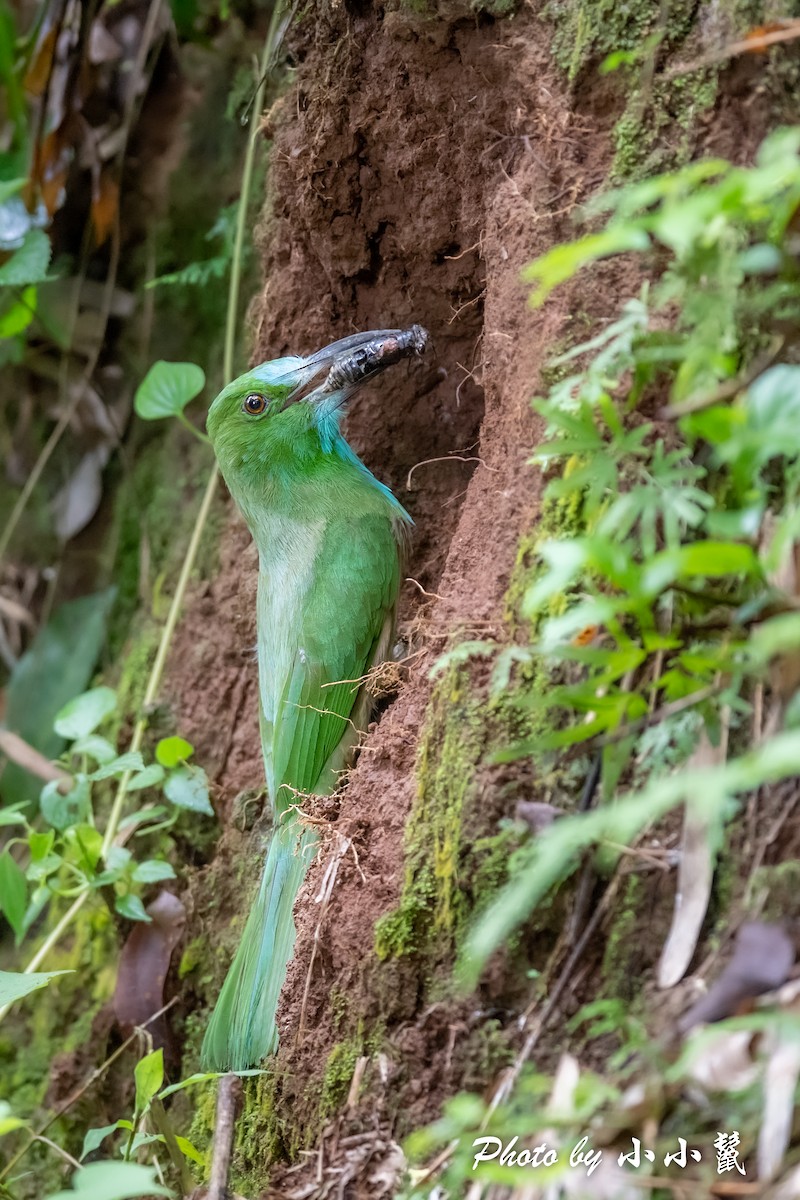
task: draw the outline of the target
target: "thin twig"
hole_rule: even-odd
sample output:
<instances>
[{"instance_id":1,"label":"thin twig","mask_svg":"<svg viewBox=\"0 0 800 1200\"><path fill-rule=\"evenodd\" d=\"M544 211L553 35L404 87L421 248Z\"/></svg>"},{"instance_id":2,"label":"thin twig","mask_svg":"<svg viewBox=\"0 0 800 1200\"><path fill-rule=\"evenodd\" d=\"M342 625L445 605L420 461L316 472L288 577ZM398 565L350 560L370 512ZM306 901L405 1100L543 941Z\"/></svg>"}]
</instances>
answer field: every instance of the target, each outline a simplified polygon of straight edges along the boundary
<instances>
[{"instance_id":1,"label":"thin twig","mask_svg":"<svg viewBox=\"0 0 800 1200\"><path fill-rule=\"evenodd\" d=\"M43 755L17 734L9 730L0 729L0 751L5 757L41 779L48 781L56 781L68 788L72 783L72 776Z\"/></svg>"},{"instance_id":2,"label":"thin twig","mask_svg":"<svg viewBox=\"0 0 800 1200\"><path fill-rule=\"evenodd\" d=\"M219 1083L217 1098L211 1172L205 1200L226 1200L236 1116L243 1094L241 1079L236 1074L225 1074Z\"/></svg>"},{"instance_id":3,"label":"thin twig","mask_svg":"<svg viewBox=\"0 0 800 1200\"><path fill-rule=\"evenodd\" d=\"M755 36L751 35L740 41L731 43L719 51L710 53L687 64L677 64L665 72L663 77L667 79L723 62L729 58L738 56L744 53L756 53L775 44L800 38L800 20L794 20L784 28Z\"/></svg>"},{"instance_id":4,"label":"thin twig","mask_svg":"<svg viewBox=\"0 0 800 1200\"><path fill-rule=\"evenodd\" d=\"M489 467L482 458L475 456L465 456L457 454L449 454L449 455L432 458L418 462L412 466L408 473L406 483L406 490L411 490L411 479L413 474L418 468L422 466L440 462L445 462L458 461L467 463L472 462L476 462L490 471L497 472L497 468Z\"/></svg>"}]
</instances>

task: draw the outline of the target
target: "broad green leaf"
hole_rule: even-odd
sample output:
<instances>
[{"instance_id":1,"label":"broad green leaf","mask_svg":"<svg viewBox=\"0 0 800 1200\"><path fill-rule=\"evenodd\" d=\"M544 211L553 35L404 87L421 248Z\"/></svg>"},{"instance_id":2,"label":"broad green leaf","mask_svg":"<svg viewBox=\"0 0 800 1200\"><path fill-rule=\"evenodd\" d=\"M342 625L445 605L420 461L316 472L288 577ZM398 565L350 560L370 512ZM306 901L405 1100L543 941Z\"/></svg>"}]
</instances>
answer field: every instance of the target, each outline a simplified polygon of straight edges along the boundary
<instances>
[{"instance_id":1,"label":"broad green leaf","mask_svg":"<svg viewBox=\"0 0 800 1200\"><path fill-rule=\"evenodd\" d=\"M81 738L74 742L70 748L70 754L87 755L100 764L105 764L117 757L117 751L110 741L97 734L91 734L84 738Z\"/></svg>"},{"instance_id":2,"label":"broad green leaf","mask_svg":"<svg viewBox=\"0 0 800 1200\"><path fill-rule=\"evenodd\" d=\"M64 836L68 844L75 846L86 870L93 873L100 861L103 838L99 830L94 826L87 824L79 824L67 830Z\"/></svg>"},{"instance_id":3,"label":"broad green leaf","mask_svg":"<svg viewBox=\"0 0 800 1200\"><path fill-rule=\"evenodd\" d=\"M146 860L137 866L133 874L133 881L141 883L152 883L175 878L175 873L171 865L165 861L155 860Z\"/></svg>"},{"instance_id":4,"label":"broad green leaf","mask_svg":"<svg viewBox=\"0 0 800 1200\"><path fill-rule=\"evenodd\" d=\"M176 1134L175 1137L177 1144L183 1155L188 1159L196 1163L202 1167L206 1166L206 1159L194 1146L187 1138Z\"/></svg>"},{"instance_id":5,"label":"broad green leaf","mask_svg":"<svg viewBox=\"0 0 800 1200\"><path fill-rule=\"evenodd\" d=\"M675 552L677 560L679 577L691 577L695 576L714 577L743 573L753 574L758 568L758 561L751 547L744 544L729 542L700 541L683 546Z\"/></svg>"},{"instance_id":6,"label":"broad green leaf","mask_svg":"<svg viewBox=\"0 0 800 1200\"><path fill-rule=\"evenodd\" d=\"M43 788L40 795L40 809L43 817L54 829L63 830L86 819L89 813L91 796L90 785L86 775L75 775L74 787L65 795L60 792L58 781L50 781Z\"/></svg>"},{"instance_id":7,"label":"broad green leaf","mask_svg":"<svg viewBox=\"0 0 800 1200\"><path fill-rule=\"evenodd\" d=\"M94 781L100 781L111 777L120 776L127 771L140 771L144 769L144 762L140 751L130 751L104 764L92 773L89 778Z\"/></svg>"},{"instance_id":8,"label":"broad green leaf","mask_svg":"<svg viewBox=\"0 0 800 1200\"><path fill-rule=\"evenodd\" d=\"M84 690L91 676L105 636L106 624L115 593L112 588L62 605L46 625L39 630L30 647L15 666L8 685L5 724L48 758L56 758L64 745L63 738L52 729L55 716L65 704ZM5 764L0 775L0 793L5 802L38 801L42 782L16 764Z\"/></svg>"},{"instance_id":9,"label":"broad green leaf","mask_svg":"<svg viewBox=\"0 0 800 1200\"><path fill-rule=\"evenodd\" d=\"M36 863L41 861L51 852L55 839L55 831L51 828L45 832L33 831L29 834L28 843L32 862Z\"/></svg>"},{"instance_id":10,"label":"broad green leaf","mask_svg":"<svg viewBox=\"0 0 800 1200\"><path fill-rule=\"evenodd\" d=\"M102 686L92 689L74 698L60 709L54 721L54 730L61 736L70 740L86 738L116 709L117 702L116 693L110 688Z\"/></svg>"},{"instance_id":11,"label":"broad green leaf","mask_svg":"<svg viewBox=\"0 0 800 1200\"><path fill-rule=\"evenodd\" d=\"M130 920L146 923L150 923L152 919L147 913L140 898L130 893L117 898L115 902L115 910L120 915Z\"/></svg>"},{"instance_id":12,"label":"broad green leaf","mask_svg":"<svg viewBox=\"0 0 800 1200\"><path fill-rule=\"evenodd\" d=\"M208 783L206 773L200 768L181 767L176 769L169 774L164 785L165 796L176 806L211 816L215 814L209 800Z\"/></svg>"},{"instance_id":13,"label":"broad green leaf","mask_svg":"<svg viewBox=\"0 0 800 1200\"><path fill-rule=\"evenodd\" d=\"M51 250L49 238L41 229L31 229L25 236L22 246L12 254L11 258L0 267L0 287L19 287L40 282L46 278Z\"/></svg>"},{"instance_id":14,"label":"broad green leaf","mask_svg":"<svg viewBox=\"0 0 800 1200\"><path fill-rule=\"evenodd\" d=\"M159 1048L147 1055L138 1062L134 1071L136 1090L135 1106L137 1114L142 1114L159 1091L163 1083L164 1074L163 1049Z\"/></svg>"},{"instance_id":15,"label":"broad green leaf","mask_svg":"<svg viewBox=\"0 0 800 1200\"><path fill-rule=\"evenodd\" d=\"M112 844L106 856L106 866L112 871L119 872L124 870L131 861L132 857L131 851L125 847Z\"/></svg>"},{"instance_id":16,"label":"broad green leaf","mask_svg":"<svg viewBox=\"0 0 800 1200\"><path fill-rule=\"evenodd\" d=\"M158 785L164 780L165 774L164 769L157 763L152 763L132 777L128 785L128 791L130 792Z\"/></svg>"},{"instance_id":17,"label":"broad green leaf","mask_svg":"<svg viewBox=\"0 0 800 1200\"><path fill-rule=\"evenodd\" d=\"M131 1129L131 1122L122 1120L118 1120L112 1124L101 1127L92 1128L88 1129L85 1135L82 1149L79 1157L81 1161L90 1153L96 1150L107 1136L121 1128Z\"/></svg>"},{"instance_id":18,"label":"broad green leaf","mask_svg":"<svg viewBox=\"0 0 800 1200\"><path fill-rule=\"evenodd\" d=\"M0 856L0 908L18 940L21 936L27 903L27 885L25 875L7 848Z\"/></svg>"},{"instance_id":19,"label":"broad green leaf","mask_svg":"<svg viewBox=\"0 0 800 1200\"><path fill-rule=\"evenodd\" d=\"M194 754L194 746L180 736L173 736L160 740L156 746L155 753L157 761L165 768L174 768L189 759Z\"/></svg>"},{"instance_id":20,"label":"broad green leaf","mask_svg":"<svg viewBox=\"0 0 800 1200\"><path fill-rule=\"evenodd\" d=\"M4 1006L24 997L34 991L45 986L55 977L72 972L67 970L39 973L22 973L8 972L0 970L0 1006Z\"/></svg>"},{"instance_id":21,"label":"broad green leaf","mask_svg":"<svg viewBox=\"0 0 800 1200\"><path fill-rule=\"evenodd\" d=\"M147 1200L151 1197L171 1197L175 1193L158 1184L154 1168L128 1162L100 1161L81 1168L72 1177L72 1189L49 1194L44 1200Z\"/></svg>"},{"instance_id":22,"label":"broad green leaf","mask_svg":"<svg viewBox=\"0 0 800 1200\"><path fill-rule=\"evenodd\" d=\"M201 392L205 385L205 375L202 369L194 363L160 361L153 365L136 391L134 403L136 414L145 420L152 420L180 416L187 404Z\"/></svg>"}]
</instances>

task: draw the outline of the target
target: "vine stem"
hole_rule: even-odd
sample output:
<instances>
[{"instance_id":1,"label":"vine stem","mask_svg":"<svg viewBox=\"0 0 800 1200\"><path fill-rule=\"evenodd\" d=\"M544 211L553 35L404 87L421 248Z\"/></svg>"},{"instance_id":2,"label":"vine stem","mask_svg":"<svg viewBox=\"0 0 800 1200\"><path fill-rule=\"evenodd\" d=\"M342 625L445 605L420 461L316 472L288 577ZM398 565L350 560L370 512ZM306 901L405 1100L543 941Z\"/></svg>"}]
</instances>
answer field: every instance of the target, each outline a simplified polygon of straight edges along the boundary
<instances>
[{"instance_id":1,"label":"vine stem","mask_svg":"<svg viewBox=\"0 0 800 1200\"><path fill-rule=\"evenodd\" d=\"M250 132L244 159L229 287L223 360L223 374L226 382L231 378L233 371L246 225L259 125L275 34L272 26L265 41L252 111ZM147 725L147 711L157 697L169 651L201 540L216 493L220 471L215 464L209 477L155 657L142 703L144 715L137 720L129 748L131 752L140 750ZM27 974L34 973L60 939L92 892L89 886L79 893L22 972ZM104 835L101 853L105 858L117 834L132 771L128 770L120 779ZM1 1022L12 1004L0 1007Z\"/></svg>"}]
</instances>

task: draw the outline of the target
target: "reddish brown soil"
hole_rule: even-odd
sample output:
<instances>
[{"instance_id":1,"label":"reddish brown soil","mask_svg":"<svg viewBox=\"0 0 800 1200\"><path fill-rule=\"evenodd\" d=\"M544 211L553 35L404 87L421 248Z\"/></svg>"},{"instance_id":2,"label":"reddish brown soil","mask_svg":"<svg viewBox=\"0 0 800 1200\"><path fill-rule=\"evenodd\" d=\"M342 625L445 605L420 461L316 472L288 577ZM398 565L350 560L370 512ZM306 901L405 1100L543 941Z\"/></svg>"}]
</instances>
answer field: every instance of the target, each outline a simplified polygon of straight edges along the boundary
<instances>
[{"instance_id":1,"label":"reddish brown soil","mask_svg":"<svg viewBox=\"0 0 800 1200\"><path fill-rule=\"evenodd\" d=\"M574 104L550 61L548 28L525 7L513 20L418 20L407 13L359 9L356 17L334 7L294 33L298 81L267 117L273 142L268 209L261 234L266 285L255 307L256 360L308 351L355 330L424 324L434 336L434 358L391 372L356 399L346 429L353 446L407 506L417 524L401 606L401 628L414 626L417 650L397 695L371 733L343 796L335 831L352 840L353 851L342 858L313 964L312 949L321 911L314 899L337 843L331 831L295 907L299 937L281 1002L280 1102L295 1128L313 1119L303 1108L309 1079L318 1078L338 1036L329 998L334 987L348 998L347 1026L381 1019L387 1032L383 1082L371 1063L365 1102L327 1132L322 1165L352 1161L338 1143L343 1134L369 1133L370 1145L348 1178L348 1197L391 1195L394 1136L437 1114L441 1101L465 1080L466 1058L454 1068L472 1025L469 1005L430 1006L414 960L378 965L373 949L375 920L397 904L403 878L403 831L415 793L415 754L430 692L428 668L450 634L500 633L499 614L520 534L534 519L540 480L525 461L540 432L529 405L542 367L574 312L609 314L609 282L616 298L635 292L634 283L600 270L592 287L564 288L542 312L529 309L519 275L524 264L569 233L569 211L604 180L610 160L608 128L615 115L606 88ZM217 577L194 596L176 641L169 668L170 698L214 779L218 814L228 823L235 794L262 782L253 646L255 557L242 523L231 510ZM244 905L233 862L252 848L246 836L230 829L211 873L218 915L212 913L206 881L195 885L189 935ZM317 1160L307 1174L275 1172L271 1195L291 1195L315 1177ZM267 1151L250 1147L251 1162Z\"/></svg>"}]
</instances>

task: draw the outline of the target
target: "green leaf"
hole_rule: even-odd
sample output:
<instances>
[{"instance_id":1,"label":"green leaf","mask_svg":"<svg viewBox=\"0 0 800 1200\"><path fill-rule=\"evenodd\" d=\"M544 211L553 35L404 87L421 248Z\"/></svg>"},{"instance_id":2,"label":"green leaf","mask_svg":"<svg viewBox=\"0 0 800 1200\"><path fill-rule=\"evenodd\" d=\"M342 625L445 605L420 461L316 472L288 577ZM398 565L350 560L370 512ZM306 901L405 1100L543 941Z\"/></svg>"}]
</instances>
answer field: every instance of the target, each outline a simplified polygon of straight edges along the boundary
<instances>
[{"instance_id":1,"label":"green leaf","mask_svg":"<svg viewBox=\"0 0 800 1200\"><path fill-rule=\"evenodd\" d=\"M101 1127L91 1128L86 1132L81 1153L79 1157L81 1161L89 1154L96 1150L107 1136L121 1128L131 1129L131 1121L119 1120L112 1124Z\"/></svg>"},{"instance_id":2,"label":"green leaf","mask_svg":"<svg viewBox=\"0 0 800 1200\"><path fill-rule=\"evenodd\" d=\"M188 1087L209 1081L221 1078L225 1072L207 1072L203 1073L196 1073L177 1083L166 1087L159 1093L159 1097L162 1101L171 1095ZM241 1077L252 1077L264 1074L264 1070L259 1067L233 1072Z\"/></svg>"},{"instance_id":3,"label":"green leaf","mask_svg":"<svg viewBox=\"0 0 800 1200\"><path fill-rule=\"evenodd\" d=\"M32 229L27 232L20 248L14 252L11 258L0 267L0 287L17 287L37 283L45 279L50 259L51 250L49 238L42 230Z\"/></svg>"},{"instance_id":4,"label":"green leaf","mask_svg":"<svg viewBox=\"0 0 800 1200\"><path fill-rule=\"evenodd\" d=\"M23 332L32 322L36 313L37 289L31 286L24 289L21 297L10 305L0 316L0 339L7 339L12 338Z\"/></svg>"},{"instance_id":5,"label":"green leaf","mask_svg":"<svg viewBox=\"0 0 800 1200\"><path fill-rule=\"evenodd\" d=\"M174 768L186 761L194 754L194 746L180 736L172 736L160 740L156 746L155 753L157 761L165 768Z\"/></svg>"},{"instance_id":6,"label":"green leaf","mask_svg":"<svg viewBox=\"0 0 800 1200\"><path fill-rule=\"evenodd\" d=\"M91 794L89 781L85 775L75 775L74 787L66 794L61 794L58 781L50 781L43 788L40 795L40 809L43 817L54 829L63 830L86 819L89 813Z\"/></svg>"},{"instance_id":7,"label":"green leaf","mask_svg":"<svg viewBox=\"0 0 800 1200\"><path fill-rule=\"evenodd\" d=\"M206 1165L206 1159L194 1146L189 1140L182 1136L176 1134L175 1139L180 1150L185 1157L203 1167Z\"/></svg>"},{"instance_id":8,"label":"green leaf","mask_svg":"<svg viewBox=\"0 0 800 1200\"><path fill-rule=\"evenodd\" d=\"M61 736L70 740L86 738L116 709L117 701L115 692L108 687L102 686L90 690L76 697L61 708L57 714L54 723L54 730Z\"/></svg>"},{"instance_id":9,"label":"green leaf","mask_svg":"<svg viewBox=\"0 0 800 1200\"><path fill-rule=\"evenodd\" d=\"M137 1114L141 1115L146 1110L154 1096L156 1096L162 1086L164 1077L163 1049L159 1048L147 1055L138 1062L134 1071L136 1090L135 1106Z\"/></svg>"},{"instance_id":10,"label":"green leaf","mask_svg":"<svg viewBox=\"0 0 800 1200\"><path fill-rule=\"evenodd\" d=\"M121 776L127 771L140 771L144 769L144 762L140 751L129 751L98 768L88 777L94 781L101 781L107 778Z\"/></svg>"},{"instance_id":11,"label":"green leaf","mask_svg":"<svg viewBox=\"0 0 800 1200\"><path fill-rule=\"evenodd\" d=\"M152 919L147 913L140 898L131 893L125 895L117 898L115 902L115 911L120 915L130 920L146 923L150 923Z\"/></svg>"},{"instance_id":12,"label":"green leaf","mask_svg":"<svg viewBox=\"0 0 800 1200\"><path fill-rule=\"evenodd\" d=\"M53 829L44 832L32 831L29 835L28 840L29 852L33 863L41 862L51 851L55 840L55 833Z\"/></svg>"},{"instance_id":13,"label":"green leaf","mask_svg":"<svg viewBox=\"0 0 800 1200\"><path fill-rule=\"evenodd\" d=\"M67 970L39 973L17 973L0 970L0 1006L4 1006L24 997L34 991L46 986L55 977L72 972Z\"/></svg>"},{"instance_id":14,"label":"green leaf","mask_svg":"<svg viewBox=\"0 0 800 1200\"><path fill-rule=\"evenodd\" d=\"M24 918L27 905L27 885L25 875L11 855L7 848L0 856L0 908L18 940L22 935Z\"/></svg>"},{"instance_id":15,"label":"green leaf","mask_svg":"<svg viewBox=\"0 0 800 1200\"><path fill-rule=\"evenodd\" d=\"M469 934L458 972L463 987L474 987L487 960L555 884L572 871L587 847L603 839L617 844L629 844L642 829L688 799L700 805L707 818L715 819L720 812L728 810L730 797L800 772L800 732L785 732L770 739L752 751L719 767L689 768L652 781L639 792L630 793L593 812L561 818L535 840L516 873L479 918Z\"/></svg>"},{"instance_id":16,"label":"green leaf","mask_svg":"<svg viewBox=\"0 0 800 1200\"><path fill-rule=\"evenodd\" d=\"M717 577L738 573L755 574L758 570L758 560L751 547L747 545L731 542L700 541L683 546L675 552L678 569L678 577Z\"/></svg>"},{"instance_id":17,"label":"green leaf","mask_svg":"<svg viewBox=\"0 0 800 1200\"><path fill-rule=\"evenodd\" d=\"M48 758L56 758L64 745L63 738L52 729L55 717L64 704L86 689L104 639L106 623L116 590L112 589L63 604L46 625L39 630L29 648L16 665L8 685L5 724ZM42 781L15 764L8 763L0 771L0 792L5 802L38 801Z\"/></svg>"},{"instance_id":18,"label":"green leaf","mask_svg":"<svg viewBox=\"0 0 800 1200\"><path fill-rule=\"evenodd\" d=\"M84 1166L72 1176L73 1189L50 1194L44 1200L147 1200L151 1197L172 1197L174 1193L159 1184L153 1168L129 1162L101 1161Z\"/></svg>"},{"instance_id":19,"label":"green leaf","mask_svg":"<svg viewBox=\"0 0 800 1200\"><path fill-rule=\"evenodd\" d=\"M180 416L187 404L201 392L205 385L205 375L202 369L194 363L172 362L161 360L153 365L136 391L134 405L137 416L147 420L153 420Z\"/></svg>"},{"instance_id":20,"label":"green leaf","mask_svg":"<svg viewBox=\"0 0 800 1200\"><path fill-rule=\"evenodd\" d=\"M4 203L13 196L19 193L27 181L23 176L15 179L0 181L0 204Z\"/></svg>"},{"instance_id":21,"label":"green leaf","mask_svg":"<svg viewBox=\"0 0 800 1200\"><path fill-rule=\"evenodd\" d=\"M144 883L152 883L175 878L175 872L169 863L159 860L147 860L137 865L132 877L135 882Z\"/></svg>"},{"instance_id":22,"label":"green leaf","mask_svg":"<svg viewBox=\"0 0 800 1200\"><path fill-rule=\"evenodd\" d=\"M606 257L630 250L646 250L650 244L650 236L640 227L632 223L612 226L596 234L591 234L572 242L558 245L526 267L522 273L522 281L538 284L531 298L531 305L540 306L553 289L576 274L583 266Z\"/></svg>"},{"instance_id":23,"label":"green leaf","mask_svg":"<svg viewBox=\"0 0 800 1200\"><path fill-rule=\"evenodd\" d=\"M87 824L79 824L67 830L64 836L67 843L75 847L79 855L84 868L90 873L94 872L100 860L101 855L103 838L101 833L95 826Z\"/></svg>"},{"instance_id":24,"label":"green leaf","mask_svg":"<svg viewBox=\"0 0 800 1200\"><path fill-rule=\"evenodd\" d=\"M21 808L25 807L26 802L23 801L0 809L0 827L4 826L27 825L27 820L20 810Z\"/></svg>"},{"instance_id":25,"label":"green leaf","mask_svg":"<svg viewBox=\"0 0 800 1200\"><path fill-rule=\"evenodd\" d=\"M165 774L164 770L158 763L152 763L132 777L128 785L128 791L130 792L158 785L164 780Z\"/></svg>"},{"instance_id":26,"label":"green leaf","mask_svg":"<svg viewBox=\"0 0 800 1200\"><path fill-rule=\"evenodd\" d=\"M169 774L164 785L165 795L175 806L211 816L215 815L209 801L207 776L201 768L180 767Z\"/></svg>"},{"instance_id":27,"label":"green leaf","mask_svg":"<svg viewBox=\"0 0 800 1200\"><path fill-rule=\"evenodd\" d=\"M5 1115L7 1109L10 1113L10 1107L6 1104L0 1103L0 1137L4 1136L21 1128L29 1128L29 1123L23 1119L8 1115Z\"/></svg>"},{"instance_id":28,"label":"green leaf","mask_svg":"<svg viewBox=\"0 0 800 1200\"><path fill-rule=\"evenodd\" d=\"M132 859L131 851L125 847L112 844L105 858L107 868L114 872L123 872Z\"/></svg>"},{"instance_id":29,"label":"green leaf","mask_svg":"<svg viewBox=\"0 0 800 1200\"><path fill-rule=\"evenodd\" d=\"M748 247L738 254L738 268L746 274L773 274L780 270L782 259L780 249L771 243L759 243Z\"/></svg>"},{"instance_id":30,"label":"green leaf","mask_svg":"<svg viewBox=\"0 0 800 1200\"><path fill-rule=\"evenodd\" d=\"M117 751L110 741L96 734L91 734L84 738L81 738L74 742L70 748L70 754L86 755L92 758L97 762L101 764L107 763L117 757Z\"/></svg>"}]
</instances>

